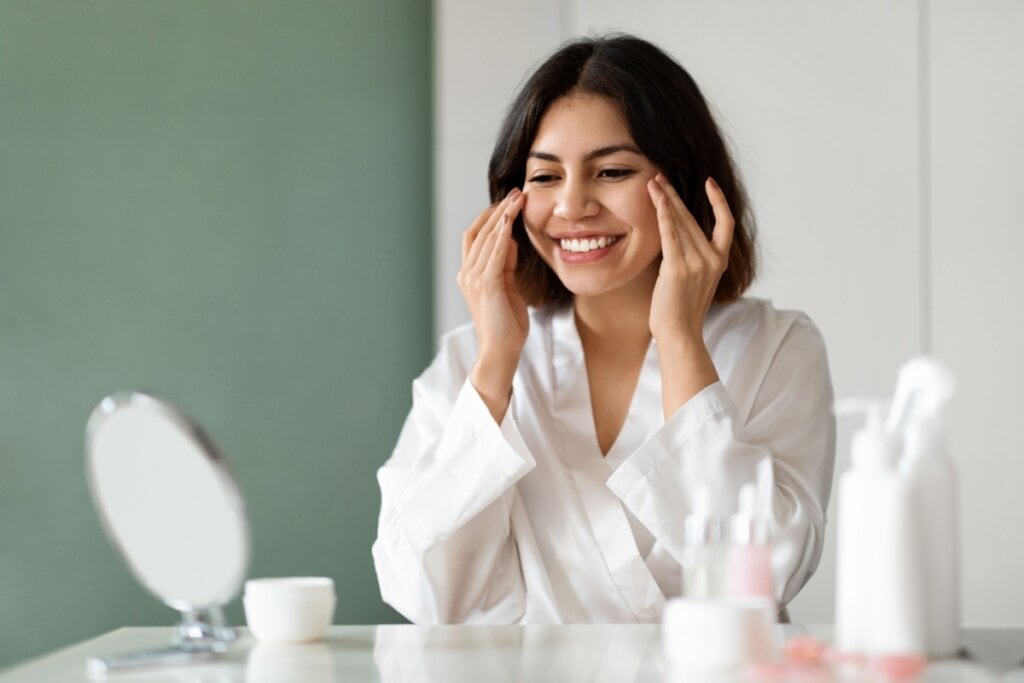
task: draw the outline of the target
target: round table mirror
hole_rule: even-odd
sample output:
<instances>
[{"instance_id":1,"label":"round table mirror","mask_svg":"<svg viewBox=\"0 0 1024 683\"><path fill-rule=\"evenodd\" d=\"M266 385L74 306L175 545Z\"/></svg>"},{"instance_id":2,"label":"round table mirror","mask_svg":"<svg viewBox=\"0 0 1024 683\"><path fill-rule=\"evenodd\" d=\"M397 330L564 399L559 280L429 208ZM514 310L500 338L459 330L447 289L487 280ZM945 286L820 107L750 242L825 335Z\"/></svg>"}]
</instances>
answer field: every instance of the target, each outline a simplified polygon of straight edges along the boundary
<instances>
[{"instance_id":1,"label":"round table mirror","mask_svg":"<svg viewBox=\"0 0 1024 683\"><path fill-rule=\"evenodd\" d=\"M245 578L249 556L249 531L241 494L222 457L198 427L168 403L143 393L119 393L104 398L90 415L86 430L86 467L90 493L105 532L138 581L156 597L183 614L179 643L165 650L106 657L89 663L100 671L148 664L177 663L224 651L235 634L224 622L221 607L237 594Z\"/></svg>"}]
</instances>

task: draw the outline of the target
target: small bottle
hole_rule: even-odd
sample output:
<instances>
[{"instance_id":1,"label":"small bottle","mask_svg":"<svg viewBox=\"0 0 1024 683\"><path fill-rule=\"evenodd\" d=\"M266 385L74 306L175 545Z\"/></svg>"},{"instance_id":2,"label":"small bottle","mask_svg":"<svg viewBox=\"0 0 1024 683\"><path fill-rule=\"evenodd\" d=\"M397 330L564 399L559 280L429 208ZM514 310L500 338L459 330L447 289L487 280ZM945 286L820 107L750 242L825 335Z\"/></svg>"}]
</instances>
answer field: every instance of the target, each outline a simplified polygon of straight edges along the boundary
<instances>
[{"instance_id":1,"label":"small bottle","mask_svg":"<svg viewBox=\"0 0 1024 683\"><path fill-rule=\"evenodd\" d=\"M764 501L765 495L758 496L759 490L771 486L771 461L766 459L759 466L757 487L753 484L746 484L740 488L737 511L730 520L730 543L727 556L726 594L733 597L756 597L765 598L775 604L771 547L768 540L768 519L763 509L758 509L759 498ZM774 618L775 611L773 607L772 612Z\"/></svg>"},{"instance_id":2,"label":"small bottle","mask_svg":"<svg viewBox=\"0 0 1024 683\"><path fill-rule=\"evenodd\" d=\"M867 425L855 434L851 451L852 465L842 476L839 484L838 518L836 609L836 645L840 652L870 656L924 655L925 647L919 557L911 493L906 481L896 470L897 445L892 434L884 429L881 417L883 402L850 400L837 405L836 413L867 412Z\"/></svg>"},{"instance_id":3,"label":"small bottle","mask_svg":"<svg viewBox=\"0 0 1024 683\"><path fill-rule=\"evenodd\" d=\"M712 513L712 499L710 491L706 486L701 486L694 491L693 510L684 520L683 594L687 598L699 599L716 598L723 596L724 555L722 521Z\"/></svg>"}]
</instances>

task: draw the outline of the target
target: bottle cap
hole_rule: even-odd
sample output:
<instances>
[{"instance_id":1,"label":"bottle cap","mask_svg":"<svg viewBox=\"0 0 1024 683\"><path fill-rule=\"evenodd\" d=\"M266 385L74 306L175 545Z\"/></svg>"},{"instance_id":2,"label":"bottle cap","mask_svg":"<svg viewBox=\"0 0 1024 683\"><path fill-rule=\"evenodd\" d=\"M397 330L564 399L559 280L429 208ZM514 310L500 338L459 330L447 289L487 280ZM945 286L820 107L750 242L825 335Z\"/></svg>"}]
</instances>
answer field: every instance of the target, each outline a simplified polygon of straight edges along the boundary
<instances>
[{"instance_id":1,"label":"bottle cap","mask_svg":"<svg viewBox=\"0 0 1024 683\"><path fill-rule=\"evenodd\" d=\"M754 485L747 483L740 488L736 513L730 518L731 543L741 545L764 544L764 531L763 526L755 516L755 511L757 492Z\"/></svg>"},{"instance_id":2,"label":"bottle cap","mask_svg":"<svg viewBox=\"0 0 1024 683\"><path fill-rule=\"evenodd\" d=\"M856 398L848 398L836 402L834 410L837 415L856 413L863 413L866 417L866 425L854 434L851 450L851 459L855 469L894 469L898 449L892 434L888 432L883 424L882 415L888 406L886 401L878 399Z\"/></svg>"},{"instance_id":3,"label":"bottle cap","mask_svg":"<svg viewBox=\"0 0 1024 683\"><path fill-rule=\"evenodd\" d=\"M693 511L684 519L684 544L689 545L701 545L718 543L722 541L721 524L719 519L712 514L712 499L710 489L706 486L700 486L694 491L693 502Z\"/></svg>"}]
</instances>

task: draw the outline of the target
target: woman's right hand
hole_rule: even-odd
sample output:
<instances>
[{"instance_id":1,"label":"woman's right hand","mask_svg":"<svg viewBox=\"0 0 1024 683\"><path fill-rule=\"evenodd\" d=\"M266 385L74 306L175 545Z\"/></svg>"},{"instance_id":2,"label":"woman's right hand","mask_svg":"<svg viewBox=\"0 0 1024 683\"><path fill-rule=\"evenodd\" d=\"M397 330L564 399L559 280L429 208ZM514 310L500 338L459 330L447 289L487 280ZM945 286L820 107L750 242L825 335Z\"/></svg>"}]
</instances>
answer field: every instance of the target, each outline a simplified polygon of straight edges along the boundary
<instances>
[{"instance_id":1,"label":"woman's right hand","mask_svg":"<svg viewBox=\"0 0 1024 683\"><path fill-rule=\"evenodd\" d=\"M464 234L462 247L463 261L457 280L473 319L478 345L478 356L469 378L497 422L501 422L507 409L513 377L528 334L529 323L527 306L516 285L515 270L517 259L517 246L511 235L512 224L524 205L525 197L520 190L514 188L504 200L482 212Z\"/></svg>"}]
</instances>

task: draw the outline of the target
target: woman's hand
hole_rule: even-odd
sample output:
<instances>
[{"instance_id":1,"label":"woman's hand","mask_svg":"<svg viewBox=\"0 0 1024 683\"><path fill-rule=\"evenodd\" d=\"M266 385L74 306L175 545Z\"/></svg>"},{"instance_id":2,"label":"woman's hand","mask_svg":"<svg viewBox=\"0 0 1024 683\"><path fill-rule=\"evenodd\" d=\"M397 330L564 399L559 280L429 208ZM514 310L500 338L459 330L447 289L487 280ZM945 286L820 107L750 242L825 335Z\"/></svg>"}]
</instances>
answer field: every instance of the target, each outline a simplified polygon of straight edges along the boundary
<instances>
[{"instance_id":1,"label":"woman's hand","mask_svg":"<svg viewBox=\"0 0 1024 683\"><path fill-rule=\"evenodd\" d=\"M679 407L702 389L719 379L706 348L703 337L704 321L721 277L727 267L734 226L734 220L723 192L710 177L704 186L716 218L711 241L706 238L697 222L669 182L660 174L648 183L648 190L657 212L662 248L662 261L653 294L649 321L651 332L658 346L663 378L663 404L666 419Z\"/></svg>"},{"instance_id":2,"label":"woman's hand","mask_svg":"<svg viewBox=\"0 0 1024 683\"><path fill-rule=\"evenodd\" d=\"M529 324L527 306L515 283L515 270L517 258L517 246L511 235L512 223L524 205L525 195L515 188L505 199L481 213L463 236L463 261L457 279L473 320L478 342L478 357L470 375L470 380L496 420L500 423L508 406L512 380L528 333Z\"/></svg>"}]
</instances>

